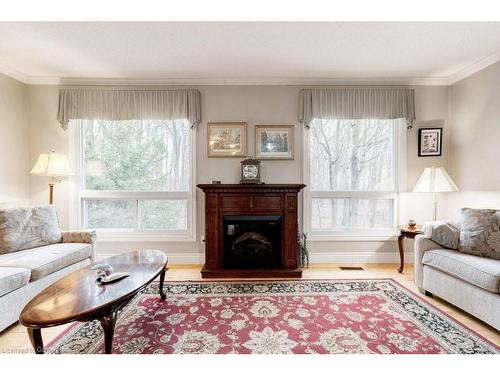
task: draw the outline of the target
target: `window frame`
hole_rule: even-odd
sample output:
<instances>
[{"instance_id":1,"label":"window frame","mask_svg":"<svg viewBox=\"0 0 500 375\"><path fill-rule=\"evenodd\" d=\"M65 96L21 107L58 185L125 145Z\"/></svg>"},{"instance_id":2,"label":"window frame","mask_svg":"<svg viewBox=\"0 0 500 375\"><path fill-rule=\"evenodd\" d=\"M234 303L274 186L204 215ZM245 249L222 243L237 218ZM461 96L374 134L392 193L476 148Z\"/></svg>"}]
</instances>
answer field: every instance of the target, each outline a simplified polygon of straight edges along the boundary
<instances>
[{"instance_id":1,"label":"window frame","mask_svg":"<svg viewBox=\"0 0 500 375\"><path fill-rule=\"evenodd\" d=\"M84 199L120 200L127 199L135 201L135 228L111 229L88 229L97 231L99 241L108 242L125 242L129 241L152 242L196 242L196 220L197 216L196 205L196 128L189 128L190 154L190 164L189 191L167 192L121 191L100 191L84 189L83 135L83 121L73 119L68 127L69 137L68 158L74 174L71 179L73 188L70 194L70 205L69 210L71 227L84 230ZM186 214L187 228L183 230L139 229L139 200L187 200L187 210Z\"/></svg>"},{"instance_id":2,"label":"window frame","mask_svg":"<svg viewBox=\"0 0 500 375\"><path fill-rule=\"evenodd\" d=\"M407 128L403 119L397 119L394 125L394 157L395 179L395 191L311 191L310 186L310 129L304 126L303 141L303 177L306 187L303 191L303 231L308 234L308 240L313 241L375 241L396 240L398 231L397 231L399 220L403 215L403 209L401 193L405 188L406 164ZM393 199L393 227L385 230L361 230L339 231L326 230L324 231L312 230L311 226L312 222L311 212L312 202L313 198L323 198L380 199Z\"/></svg>"}]
</instances>

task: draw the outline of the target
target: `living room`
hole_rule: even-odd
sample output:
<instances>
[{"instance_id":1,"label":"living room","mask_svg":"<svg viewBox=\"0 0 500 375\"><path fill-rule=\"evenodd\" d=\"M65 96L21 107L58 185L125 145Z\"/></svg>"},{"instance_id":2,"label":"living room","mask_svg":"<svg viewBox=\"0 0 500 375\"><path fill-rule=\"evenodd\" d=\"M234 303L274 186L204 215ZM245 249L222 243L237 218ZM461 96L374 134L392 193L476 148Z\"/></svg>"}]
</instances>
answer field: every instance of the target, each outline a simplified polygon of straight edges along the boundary
<instances>
[{"instance_id":1,"label":"living room","mask_svg":"<svg viewBox=\"0 0 500 375\"><path fill-rule=\"evenodd\" d=\"M409 354L499 354L500 346L500 171L495 165L499 142L500 22L467 21L467 13L445 22L427 22L423 15L411 22L342 22L322 19L317 22L237 22L242 18L172 20L121 18L95 22L95 18L42 16L29 21L18 15L0 22L0 350L12 354L291 354ZM382 15L372 21L395 21Z\"/></svg>"}]
</instances>

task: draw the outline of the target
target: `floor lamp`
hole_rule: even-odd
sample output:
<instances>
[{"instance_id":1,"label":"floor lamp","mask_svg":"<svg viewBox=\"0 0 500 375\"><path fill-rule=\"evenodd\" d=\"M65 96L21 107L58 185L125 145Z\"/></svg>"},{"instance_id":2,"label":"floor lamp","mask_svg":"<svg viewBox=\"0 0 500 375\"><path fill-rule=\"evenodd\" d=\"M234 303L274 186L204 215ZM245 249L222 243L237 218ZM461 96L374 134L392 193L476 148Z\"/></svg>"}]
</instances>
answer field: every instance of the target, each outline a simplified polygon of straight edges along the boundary
<instances>
[{"instance_id":1,"label":"floor lamp","mask_svg":"<svg viewBox=\"0 0 500 375\"><path fill-rule=\"evenodd\" d=\"M450 192L459 190L457 186L453 181L446 171L443 167L436 167L432 166L434 167L425 168L418 180L412 192L422 192L433 193L433 221L437 220L437 208L438 204L437 199L437 192Z\"/></svg>"},{"instance_id":2,"label":"floor lamp","mask_svg":"<svg viewBox=\"0 0 500 375\"><path fill-rule=\"evenodd\" d=\"M49 186L49 204L53 204L54 189L54 185L61 182L61 177L67 176L72 174L69 165L66 155L62 154L55 153L55 151L51 151L50 153L46 154L40 154L39 158L30 173L34 175L45 176L50 177Z\"/></svg>"}]
</instances>

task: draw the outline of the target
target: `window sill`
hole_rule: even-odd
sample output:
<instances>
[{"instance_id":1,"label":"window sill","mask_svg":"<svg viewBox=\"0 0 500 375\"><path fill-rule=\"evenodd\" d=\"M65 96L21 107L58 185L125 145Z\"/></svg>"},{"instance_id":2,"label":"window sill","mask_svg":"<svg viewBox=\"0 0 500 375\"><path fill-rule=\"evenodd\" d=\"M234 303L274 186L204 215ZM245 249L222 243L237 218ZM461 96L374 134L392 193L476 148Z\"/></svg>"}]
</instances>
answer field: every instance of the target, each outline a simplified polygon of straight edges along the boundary
<instances>
[{"instance_id":1,"label":"window sill","mask_svg":"<svg viewBox=\"0 0 500 375\"><path fill-rule=\"evenodd\" d=\"M196 242L196 237L189 234L176 234L158 233L136 232L117 232L101 231L97 230L97 242Z\"/></svg>"}]
</instances>

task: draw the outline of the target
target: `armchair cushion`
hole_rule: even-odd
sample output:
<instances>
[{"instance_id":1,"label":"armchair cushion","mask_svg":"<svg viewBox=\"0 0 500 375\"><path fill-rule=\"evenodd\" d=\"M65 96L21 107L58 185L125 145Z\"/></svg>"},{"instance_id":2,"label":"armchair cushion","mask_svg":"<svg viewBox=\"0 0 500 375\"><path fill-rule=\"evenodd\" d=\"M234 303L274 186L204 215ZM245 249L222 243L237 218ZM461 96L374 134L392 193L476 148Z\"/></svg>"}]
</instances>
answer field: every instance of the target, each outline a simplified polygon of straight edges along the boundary
<instances>
[{"instance_id":1,"label":"armchair cushion","mask_svg":"<svg viewBox=\"0 0 500 375\"><path fill-rule=\"evenodd\" d=\"M48 245L61 242L61 232L59 226L56 212L53 206L40 206L38 207L33 207L4 209L0 210L0 254L4 254L32 248Z\"/></svg>"},{"instance_id":2,"label":"armchair cushion","mask_svg":"<svg viewBox=\"0 0 500 375\"><path fill-rule=\"evenodd\" d=\"M461 208L462 220L460 234L460 243L458 250L463 253L495 259L500 259L500 210L490 209L481 209Z\"/></svg>"},{"instance_id":3,"label":"armchair cushion","mask_svg":"<svg viewBox=\"0 0 500 375\"><path fill-rule=\"evenodd\" d=\"M460 222L444 221L435 221L431 222L425 223L423 229L425 236L440 245L447 248L452 249L457 249L459 245L460 233Z\"/></svg>"}]
</instances>

